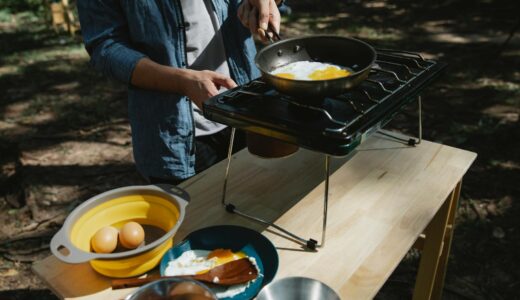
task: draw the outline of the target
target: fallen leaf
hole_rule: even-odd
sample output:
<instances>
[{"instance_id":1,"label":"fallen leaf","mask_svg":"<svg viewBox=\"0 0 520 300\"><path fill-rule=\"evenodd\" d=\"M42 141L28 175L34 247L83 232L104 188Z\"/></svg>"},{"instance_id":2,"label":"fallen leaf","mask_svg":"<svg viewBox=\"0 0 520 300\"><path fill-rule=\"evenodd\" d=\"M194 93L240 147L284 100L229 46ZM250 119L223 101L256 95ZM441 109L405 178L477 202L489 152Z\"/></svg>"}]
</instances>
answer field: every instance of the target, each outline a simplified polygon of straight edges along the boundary
<instances>
[{"instance_id":1,"label":"fallen leaf","mask_svg":"<svg viewBox=\"0 0 520 300\"><path fill-rule=\"evenodd\" d=\"M0 277L9 277L18 275L18 271L15 269L9 268L11 269L8 269L0 273Z\"/></svg>"}]
</instances>

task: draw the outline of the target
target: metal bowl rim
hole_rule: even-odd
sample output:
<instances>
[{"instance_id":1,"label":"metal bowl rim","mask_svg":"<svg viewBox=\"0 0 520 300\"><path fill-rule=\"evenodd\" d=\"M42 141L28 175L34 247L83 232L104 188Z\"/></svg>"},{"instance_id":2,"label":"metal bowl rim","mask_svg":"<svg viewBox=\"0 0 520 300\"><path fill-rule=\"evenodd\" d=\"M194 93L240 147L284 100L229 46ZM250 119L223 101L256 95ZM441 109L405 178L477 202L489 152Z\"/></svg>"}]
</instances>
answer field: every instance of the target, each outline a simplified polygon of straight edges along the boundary
<instances>
[{"instance_id":1,"label":"metal bowl rim","mask_svg":"<svg viewBox=\"0 0 520 300\"><path fill-rule=\"evenodd\" d=\"M316 282L330 290L335 295L340 299L338 294L337 294L335 290L325 283L319 280L313 278L301 276L289 276L291 277L286 277L271 281L271 282L263 287L260 291L257 296L257 298L264 292L271 288L277 284L280 284L285 281L299 280L303 280L309 282Z\"/></svg>"},{"instance_id":2,"label":"metal bowl rim","mask_svg":"<svg viewBox=\"0 0 520 300\"><path fill-rule=\"evenodd\" d=\"M211 295L214 299L218 299L214 292L201 282L195 280L184 278L160 278L162 279L155 280L140 287L134 291L124 298L124 300L129 300L138 293L143 291L149 288L154 285L158 284L165 281L180 282L189 282L194 283L199 286L200 286Z\"/></svg>"}]
</instances>

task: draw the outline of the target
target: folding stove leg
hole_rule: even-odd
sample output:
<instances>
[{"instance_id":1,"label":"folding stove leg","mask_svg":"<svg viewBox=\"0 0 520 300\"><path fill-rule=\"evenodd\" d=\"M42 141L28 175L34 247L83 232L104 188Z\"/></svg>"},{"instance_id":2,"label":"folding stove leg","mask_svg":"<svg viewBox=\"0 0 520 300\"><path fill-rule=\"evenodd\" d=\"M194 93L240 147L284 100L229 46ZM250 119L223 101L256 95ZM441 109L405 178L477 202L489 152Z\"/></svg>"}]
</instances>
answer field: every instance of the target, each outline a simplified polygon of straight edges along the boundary
<instances>
[{"instance_id":1,"label":"folding stove leg","mask_svg":"<svg viewBox=\"0 0 520 300\"><path fill-rule=\"evenodd\" d=\"M418 95L418 123L419 121L418 128L418 137L417 139L413 138L405 139L399 137L391 134L379 131L379 133L386 136L394 139L398 141L403 142L409 145L410 146L414 146L419 145L422 141L422 97Z\"/></svg>"},{"instance_id":2,"label":"folding stove leg","mask_svg":"<svg viewBox=\"0 0 520 300\"><path fill-rule=\"evenodd\" d=\"M321 243L317 246L320 247L324 247L325 243L326 231L327 224L328 206L329 186L330 164L330 157L329 155L325 155L325 177L324 198L324 206L323 217L322 232Z\"/></svg>"},{"instance_id":3,"label":"folding stove leg","mask_svg":"<svg viewBox=\"0 0 520 300\"><path fill-rule=\"evenodd\" d=\"M224 183L221 203L225 206L228 211L226 202L225 201L226 198L227 184L229 172L231 160L233 146L234 144L235 128L232 128L230 139L230 142L228 150L227 164L226 169Z\"/></svg>"},{"instance_id":4,"label":"folding stove leg","mask_svg":"<svg viewBox=\"0 0 520 300\"><path fill-rule=\"evenodd\" d=\"M420 144L422 141L422 98L419 94L418 99L418 116L419 126L418 131L419 129L418 137L418 141L416 141L416 144Z\"/></svg>"},{"instance_id":5,"label":"folding stove leg","mask_svg":"<svg viewBox=\"0 0 520 300\"><path fill-rule=\"evenodd\" d=\"M325 237L327 221L328 198L330 165L330 158L327 154L325 157L325 167L326 175L325 184L324 207L323 224L321 242L319 245L316 240L312 239L307 240L300 237L271 222L262 219L245 213L237 209L235 205L226 202L227 185L229 174L235 132L235 128L232 128L230 140L230 145L228 151L227 164L223 189L222 204L229 213L234 213L246 218L272 227L298 241L304 244L308 248L315 251L317 247L323 247L325 243Z\"/></svg>"}]
</instances>

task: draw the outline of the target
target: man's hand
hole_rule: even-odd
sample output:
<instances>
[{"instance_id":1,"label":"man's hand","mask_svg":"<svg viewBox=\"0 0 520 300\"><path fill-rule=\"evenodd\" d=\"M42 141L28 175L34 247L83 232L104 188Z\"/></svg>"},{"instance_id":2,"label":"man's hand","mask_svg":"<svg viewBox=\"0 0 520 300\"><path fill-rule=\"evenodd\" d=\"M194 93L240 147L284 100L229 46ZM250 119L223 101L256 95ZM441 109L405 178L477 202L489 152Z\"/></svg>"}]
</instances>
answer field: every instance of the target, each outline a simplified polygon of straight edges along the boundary
<instances>
[{"instance_id":1,"label":"man's hand","mask_svg":"<svg viewBox=\"0 0 520 300\"><path fill-rule=\"evenodd\" d=\"M224 75L208 70L198 71L186 69L182 77L183 84L182 85L182 93L188 97L195 105L202 109L202 103L209 98L219 94L219 89L222 87L229 89L236 87L237 85L232 79Z\"/></svg>"},{"instance_id":2,"label":"man's hand","mask_svg":"<svg viewBox=\"0 0 520 300\"><path fill-rule=\"evenodd\" d=\"M253 35L257 35L264 41L268 41L265 35L268 28L269 22L278 34L280 27L280 14L275 0L244 0L238 9L238 16L242 24L250 30Z\"/></svg>"},{"instance_id":3,"label":"man's hand","mask_svg":"<svg viewBox=\"0 0 520 300\"><path fill-rule=\"evenodd\" d=\"M215 72L206 70L202 71L198 71L189 69L175 68L158 64L148 58L144 58L138 61L131 78L131 84L140 88L180 94L189 97L193 103L202 109L202 103L209 98L218 94L221 87L230 89L238 86L231 78Z\"/></svg>"}]
</instances>

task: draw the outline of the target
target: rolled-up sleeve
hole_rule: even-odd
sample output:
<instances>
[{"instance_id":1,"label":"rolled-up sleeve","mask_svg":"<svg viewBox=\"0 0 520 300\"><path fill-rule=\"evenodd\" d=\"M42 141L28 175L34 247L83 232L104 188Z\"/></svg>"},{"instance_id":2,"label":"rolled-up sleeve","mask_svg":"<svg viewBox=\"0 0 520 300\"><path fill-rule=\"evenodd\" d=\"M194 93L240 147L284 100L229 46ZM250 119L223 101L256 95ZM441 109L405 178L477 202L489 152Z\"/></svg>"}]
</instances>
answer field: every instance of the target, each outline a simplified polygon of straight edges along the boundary
<instances>
[{"instance_id":1,"label":"rolled-up sleeve","mask_svg":"<svg viewBox=\"0 0 520 300\"><path fill-rule=\"evenodd\" d=\"M79 0L77 4L82 33L86 49L91 58L91 63L95 69L112 78L125 83L130 84L132 74L138 61L147 55L132 49L127 20L120 5L120 1L112 0Z\"/></svg>"}]
</instances>

